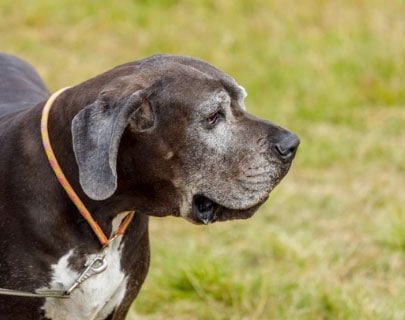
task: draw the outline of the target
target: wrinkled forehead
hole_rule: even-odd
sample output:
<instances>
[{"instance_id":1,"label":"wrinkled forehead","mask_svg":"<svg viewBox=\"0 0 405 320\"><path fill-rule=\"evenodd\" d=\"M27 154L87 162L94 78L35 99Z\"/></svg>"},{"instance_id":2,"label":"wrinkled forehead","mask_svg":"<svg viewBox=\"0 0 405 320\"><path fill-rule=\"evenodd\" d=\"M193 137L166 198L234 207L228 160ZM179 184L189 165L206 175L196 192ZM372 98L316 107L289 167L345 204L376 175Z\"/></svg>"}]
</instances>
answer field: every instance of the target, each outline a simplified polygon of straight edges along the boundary
<instances>
[{"instance_id":1,"label":"wrinkled forehead","mask_svg":"<svg viewBox=\"0 0 405 320\"><path fill-rule=\"evenodd\" d=\"M193 72L183 73L176 72L173 76L168 73L161 79L159 85L165 101L171 104L193 106L215 104L229 104L233 102L245 110L244 100L247 95L245 89L239 85L231 78L223 74L223 77L212 77L206 74Z\"/></svg>"},{"instance_id":2,"label":"wrinkled forehead","mask_svg":"<svg viewBox=\"0 0 405 320\"><path fill-rule=\"evenodd\" d=\"M195 78L205 78L218 80L231 94L236 100L243 100L246 96L246 92L243 87L237 84L235 80L230 76L207 62L192 57L184 56L159 54L140 61L138 66L144 69L153 70L161 75L166 74L174 74L178 73L178 76L190 75Z\"/></svg>"},{"instance_id":3,"label":"wrinkled forehead","mask_svg":"<svg viewBox=\"0 0 405 320\"><path fill-rule=\"evenodd\" d=\"M244 101L247 95L246 90L235 82L230 85L221 83L221 87L211 91L205 92L205 94L202 98L202 102L200 106L208 108L218 106L218 105L231 107L231 103L232 104L241 108L244 110L246 109L245 106Z\"/></svg>"}]
</instances>

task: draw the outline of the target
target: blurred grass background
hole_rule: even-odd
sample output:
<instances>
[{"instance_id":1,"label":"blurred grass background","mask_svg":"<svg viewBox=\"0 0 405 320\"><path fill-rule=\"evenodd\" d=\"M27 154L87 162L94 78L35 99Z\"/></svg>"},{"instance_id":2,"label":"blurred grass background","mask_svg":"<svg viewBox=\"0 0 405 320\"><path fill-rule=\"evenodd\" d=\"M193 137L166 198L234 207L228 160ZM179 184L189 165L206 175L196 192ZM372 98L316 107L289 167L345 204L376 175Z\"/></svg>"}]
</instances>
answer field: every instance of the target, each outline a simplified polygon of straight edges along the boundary
<instances>
[{"instance_id":1,"label":"blurred grass background","mask_svg":"<svg viewBox=\"0 0 405 320\"><path fill-rule=\"evenodd\" d=\"M344 0L336 1L306 0L298 1L288 0L112 1L44 0L38 1L0 0L0 50L16 54L32 63L43 77L51 90L83 81L116 65L160 52L190 55L206 60L232 75L249 93L246 103L251 112L293 130L301 137L302 143L293 168L262 209L251 220L198 227L174 218L153 219L151 223L152 258L150 273L128 319L401 319L405 319L405 63L405 2L401 0Z\"/></svg>"}]
</instances>

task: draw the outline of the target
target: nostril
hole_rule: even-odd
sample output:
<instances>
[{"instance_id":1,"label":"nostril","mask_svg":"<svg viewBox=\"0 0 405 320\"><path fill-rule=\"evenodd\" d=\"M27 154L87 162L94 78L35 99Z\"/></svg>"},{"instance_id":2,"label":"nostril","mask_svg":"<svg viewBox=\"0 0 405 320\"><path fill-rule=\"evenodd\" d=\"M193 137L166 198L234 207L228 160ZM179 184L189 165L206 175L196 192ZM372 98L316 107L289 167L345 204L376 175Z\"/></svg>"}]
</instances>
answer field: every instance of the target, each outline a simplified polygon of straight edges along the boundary
<instances>
[{"instance_id":1,"label":"nostril","mask_svg":"<svg viewBox=\"0 0 405 320\"><path fill-rule=\"evenodd\" d=\"M290 133L289 134L283 137L278 143L274 144L274 148L278 154L282 159L289 160L293 158L294 157L300 142L299 138L294 134Z\"/></svg>"},{"instance_id":2,"label":"nostril","mask_svg":"<svg viewBox=\"0 0 405 320\"><path fill-rule=\"evenodd\" d=\"M294 154L296 150L296 148L294 147L285 148L282 146L278 144L276 144L275 147L276 151L278 152L280 156L284 158L288 158Z\"/></svg>"}]
</instances>

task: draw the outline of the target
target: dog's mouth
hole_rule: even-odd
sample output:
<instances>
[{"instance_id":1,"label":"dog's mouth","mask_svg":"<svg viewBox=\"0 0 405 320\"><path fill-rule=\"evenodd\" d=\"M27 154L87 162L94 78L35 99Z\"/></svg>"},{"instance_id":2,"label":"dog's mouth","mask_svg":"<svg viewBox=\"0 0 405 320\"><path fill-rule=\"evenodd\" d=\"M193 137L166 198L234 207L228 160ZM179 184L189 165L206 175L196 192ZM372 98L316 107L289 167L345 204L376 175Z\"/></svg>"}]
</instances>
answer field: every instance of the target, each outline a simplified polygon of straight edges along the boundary
<instances>
[{"instance_id":1,"label":"dog's mouth","mask_svg":"<svg viewBox=\"0 0 405 320\"><path fill-rule=\"evenodd\" d=\"M192 203L192 212L193 220L197 223L209 224L215 222L218 218L218 213L222 207L218 204L210 199L202 195L194 195Z\"/></svg>"},{"instance_id":2,"label":"dog's mouth","mask_svg":"<svg viewBox=\"0 0 405 320\"><path fill-rule=\"evenodd\" d=\"M194 195L192 203L192 210L191 221L196 224L203 224L207 225L213 223L217 221L224 221L238 219L246 219L251 217L265 201L267 197L251 207L242 209L231 209L223 206L203 195L199 194Z\"/></svg>"}]
</instances>

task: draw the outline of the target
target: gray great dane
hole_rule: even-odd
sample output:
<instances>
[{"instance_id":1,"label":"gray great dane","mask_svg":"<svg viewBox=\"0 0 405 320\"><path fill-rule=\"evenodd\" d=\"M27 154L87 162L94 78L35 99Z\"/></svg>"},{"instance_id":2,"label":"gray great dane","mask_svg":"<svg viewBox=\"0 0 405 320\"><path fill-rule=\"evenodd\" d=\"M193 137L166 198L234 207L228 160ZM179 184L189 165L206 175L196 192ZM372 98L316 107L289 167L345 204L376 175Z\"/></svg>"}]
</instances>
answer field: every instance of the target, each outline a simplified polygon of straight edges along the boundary
<instances>
[{"instance_id":1,"label":"gray great dane","mask_svg":"<svg viewBox=\"0 0 405 320\"><path fill-rule=\"evenodd\" d=\"M299 142L296 135L267 121L256 118L245 111L245 90L230 77L206 62L185 56L159 55L122 65L66 90L56 98L49 115L49 135L56 156L64 173L72 186L101 228L108 235L113 234L125 212L134 210L135 214L125 233L106 248L101 248L96 236L72 203L56 178L48 162L41 142L40 117L49 93L41 79L30 65L15 56L0 54L0 273L0 319L124 319L146 276L149 264L148 216L179 216L197 224L251 217L266 200L272 190L286 174L295 155ZM94 258L102 251L103 269L94 267ZM53 292L65 292L74 285L74 289L63 297L52 296Z\"/></svg>"}]
</instances>

